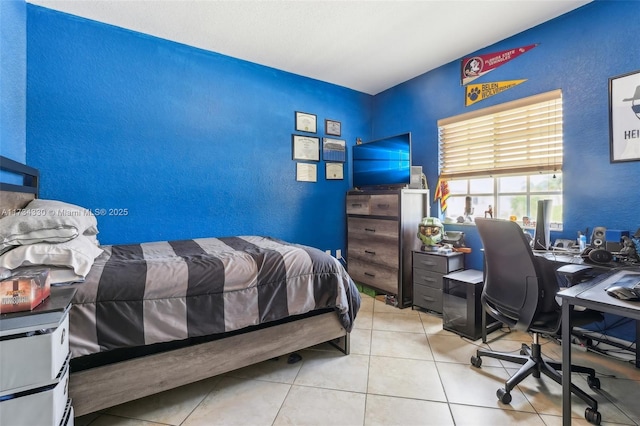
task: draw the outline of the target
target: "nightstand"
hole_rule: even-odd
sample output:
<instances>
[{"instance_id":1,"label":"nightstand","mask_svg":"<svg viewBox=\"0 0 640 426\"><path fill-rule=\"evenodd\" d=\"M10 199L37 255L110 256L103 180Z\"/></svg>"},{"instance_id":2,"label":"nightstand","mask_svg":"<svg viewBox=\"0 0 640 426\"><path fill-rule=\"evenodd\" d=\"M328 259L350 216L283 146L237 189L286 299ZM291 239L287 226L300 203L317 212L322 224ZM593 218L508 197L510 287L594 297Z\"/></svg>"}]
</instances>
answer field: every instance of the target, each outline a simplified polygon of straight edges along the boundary
<instances>
[{"instance_id":1,"label":"nightstand","mask_svg":"<svg viewBox=\"0 0 640 426\"><path fill-rule=\"evenodd\" d=\"M26 425L73 426L73 410L68 394L69 362L69 312L76 289L61 287L53 287L49 298L33 310L0 315L0 424L15 426Z\"/></svg>"},{"instance_id":2,"label":"nightstand","mask_svg":"<svg viewBox=\"0 0 640 426\"><path fill-rule=\"evenodd\" d=\"M464 257L462 253L456 252L446 254L434 252L413 251L413 305L438 313L442 313L442 303L443 277L447 274L464 268Z\"/></svg>"}]
</instances>

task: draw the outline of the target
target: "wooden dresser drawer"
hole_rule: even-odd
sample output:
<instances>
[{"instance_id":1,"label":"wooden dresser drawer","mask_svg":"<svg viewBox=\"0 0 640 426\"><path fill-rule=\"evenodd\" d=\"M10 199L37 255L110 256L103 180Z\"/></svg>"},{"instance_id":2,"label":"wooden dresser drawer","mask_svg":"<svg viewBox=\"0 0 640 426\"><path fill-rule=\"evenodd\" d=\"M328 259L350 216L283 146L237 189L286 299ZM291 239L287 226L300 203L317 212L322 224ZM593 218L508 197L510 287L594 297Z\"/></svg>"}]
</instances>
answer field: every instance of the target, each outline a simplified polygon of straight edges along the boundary
<instances>
[{"instance_id":1,"label":"wooden dresser drawer","mask_svg":"<svg viewBox=\"0 0 640 426\"><path fill-rule=\"evenodd\" d=\"M58 375L63 366L69 352L68 329L69 321L67 313L60 325L49 333L29 335L0 341L0 392L11 389L15 391L54 380Z\"/></svg>"},{"instance_id":2,"label":"wooden dresser drawer","mask_svg":"<svg viewBox=\"0 0 640 426\"><path fill-rule=\"evenodd\" d=\"M398 288L398 269L370 263L348 255L348 272L354 281L362 283L393 294L397 294Z\"/></svg>"},{"instance_id":3,"label":"wooden dresser drawer","mask_svg":"<svg viewBox=\"0 0 640 426\"><path fill-rule=\"evenodd\" d=\"M66 413L68 398L69 367L67 362L65 369L61 372L57 382L48 387L36 392L14 397L0 402L0 424L4 425L19 426L58 426L62 424Z\"/></svg>"},{"instance_id":4,"label":"wooden dresser drawer","mask_svg":"<svg viewBox=\"0 0 640 426\"><path fill-rule=\"evenodd\" d=\"M362 194L348 194L346 201L346 211L348 215L369 215L391 217L399 217L399 197L395 194L372 194L368 195Z\"/></svg>"},{"instance_id":5,"label":"wooden dresser drawer","mask_svg":"<svg viewBox=\"0 0 640 426\"><path fill-rule=\"evenodd\" d=\"M382 194L378 195L371 195L369 202L370 210L370 214L380 216L396 217L399 215L398 196L394 194Z\"/></svg>"},{"instance_id":6,"label":"wooden dresser drawer","mask_svg":"<svg viewBox=\"0 0 640 426\"><path fill-rule=\"evenodd\" d=\"M370 208L369 204L370 196L368 195L351 195L351 194L347 196L346 203L346 210L347 214L370 215Z\"/></svg>"},{"instance_id":7,"label":"wooden dresser drawer","mask_svg":"<svg viewBox=\"0 0 640 426\"><path fill-rule=\"evenodd\" d=\"M392 268L398 269L399 261L399 248L396 240L385 241L376 241L371 239L367 240L355 239L350 239L348 243L348 257L358 258L366 262L370 262L374 264L383 265Z\"/></svg>"},{"instance_id":8,"label":"wooden dresser drawer","mask_svg":"<svg viewBox=\"0 0 640 426\"><path fill-rule=\"evenodd\" d=\"M414 252L413 255L413 268L436 272L442 274L444 274L464 268L464 259L462 255L458 254L454 254L449 256L443 255L439 255Z\"/></svg>"},{"instance_id":9,"label":"wooden dresser drawer","mask_svg":"<svg viewBox=\"0 0 640 426\"><path fill-rule=\"evenodd\" d=\"M397 244L399 234L397 221L391 220L364 218L354 217L348 217L347 221L348 233L349 239L354 238L360 238L365 239L383 237L391 238L390 243Z\"/></svg>"}]
</instances>

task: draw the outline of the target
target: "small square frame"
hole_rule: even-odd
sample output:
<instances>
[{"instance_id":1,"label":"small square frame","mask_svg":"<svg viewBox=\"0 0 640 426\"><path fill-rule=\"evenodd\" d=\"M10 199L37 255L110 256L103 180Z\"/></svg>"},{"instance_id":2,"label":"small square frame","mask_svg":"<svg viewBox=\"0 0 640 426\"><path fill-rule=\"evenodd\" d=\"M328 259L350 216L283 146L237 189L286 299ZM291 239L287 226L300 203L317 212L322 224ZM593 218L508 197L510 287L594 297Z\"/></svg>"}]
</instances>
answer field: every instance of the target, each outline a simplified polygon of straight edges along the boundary
<instances>
[{"instance_id":1,"label":"small square frame","mask_svg":"<svg viewBox=\"0 0 640 426\"><path fill-rule=\"evenodd\" d=\"M346 141L344 140L328 138L323 138L323 160L333 162L346 162Z\"/></svg>"},{"instance_id":2,"label":"small square frame","mask_svg":"<svg viewBox=\"0 0 640 426\"><path fill-rule=\"evenodd\" d=\"M317 116L314 114L304 112L296 111L295 114L295 130L304 132L313 133L317 133Z\"/></svg>"},{"instance_id":3,"label":"small square frame","mask_svg":"<svg viewBox=\"0 0 640 426\"><path fill-rule=\"evenodd\" d=\"M341 122L335 120L325 119L325 132L327 135L336 136L341 136Z\"/></svg>"},{"instance_id":4,"label":"small square frame","mask_svg":"<svg viewBox=\"0 0 640 426\"><path fill-rule=\"evenodd\" d=\"M313 163L306 163L296 162L296 181L301 182L317 182L317 164Z\"/></svg>"},{"instance_id":5,"label":"small square frame","mask_svg":"<svg viewBox=\"0 0 640 426\"><path fill-rule=\"evenodd\" d=\"M326 180L344 180L344 163L340 162L325 162L325 176Z\"/></svg>"}]
</instances>

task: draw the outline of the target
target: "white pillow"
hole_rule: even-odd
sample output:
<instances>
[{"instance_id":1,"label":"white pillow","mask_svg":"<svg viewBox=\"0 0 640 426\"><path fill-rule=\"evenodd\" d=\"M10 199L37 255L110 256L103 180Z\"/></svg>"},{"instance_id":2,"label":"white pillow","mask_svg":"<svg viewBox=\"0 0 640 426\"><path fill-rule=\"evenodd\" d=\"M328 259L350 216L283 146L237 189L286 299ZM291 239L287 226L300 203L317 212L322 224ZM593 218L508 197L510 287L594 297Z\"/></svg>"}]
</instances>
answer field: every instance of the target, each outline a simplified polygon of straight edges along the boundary
<instances>
[{"instance_id":1,"label":"white pillow","mask_svg":"<svg viewBox=\"0 0 640 426\"><path fill-rule=\"evenodd\" d=\"M33 199L26 207L26 209L35 209L51 213L63 223L71 223L75 225L80 232L85 235L94 235L98 234L97 221L91 210L76 205L55 200L39 199ZM65 222L66 217L70 222Z\"/></svg>"},{"instance_id":2,"label":"white pillow","mask_svg":"<svg viewBox=\"0 0 640 426\"><path fill-rule=\"evenodd\" d=\"M59 243L75 238L79 235L94 235L98 234L97 221L94 215L88 210L75 205L57 201L34 199L25 208L12 215L0 218L0 254L10 249L14 246L33 244L42 242Z\"/></svg>"},{"instance_id":3,"label":"white pillow","mask_svg":"<svg viewBox=\"0 0 640 426\"><path fill-rule=\"evenodd\" d=\"M19 246L11 250L0 256L0 266L9 269L14 269L23 266L30 266L35 265L65 267L72 268L76 275L85 278L94 262L95 258L99 256L103 251L88 237L81 235L73 239L62 243L41 243Z\"/></svg>"}]
</instances>

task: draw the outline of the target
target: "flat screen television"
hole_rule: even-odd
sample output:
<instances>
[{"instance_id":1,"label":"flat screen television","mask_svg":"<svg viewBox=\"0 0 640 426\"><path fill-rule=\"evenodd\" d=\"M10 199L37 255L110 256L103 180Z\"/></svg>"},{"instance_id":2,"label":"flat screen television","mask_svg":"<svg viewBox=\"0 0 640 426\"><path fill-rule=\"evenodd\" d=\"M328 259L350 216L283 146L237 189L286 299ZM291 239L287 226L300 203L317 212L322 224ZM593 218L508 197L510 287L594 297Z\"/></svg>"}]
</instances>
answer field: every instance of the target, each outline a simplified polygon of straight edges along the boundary
<instances>
[{"instance_id":1,"label":"flat screen television","mask_svg":"<svg viewBox=\"0 0 640 426\"><path fill-rule=\"evenodd\" d=\"M411 133L404 133L398 135L384 138L353 146L352 151L353 186L357 188L382 187L404 187L410 183L411 173Z\"/></svg>"}]
</instances>

